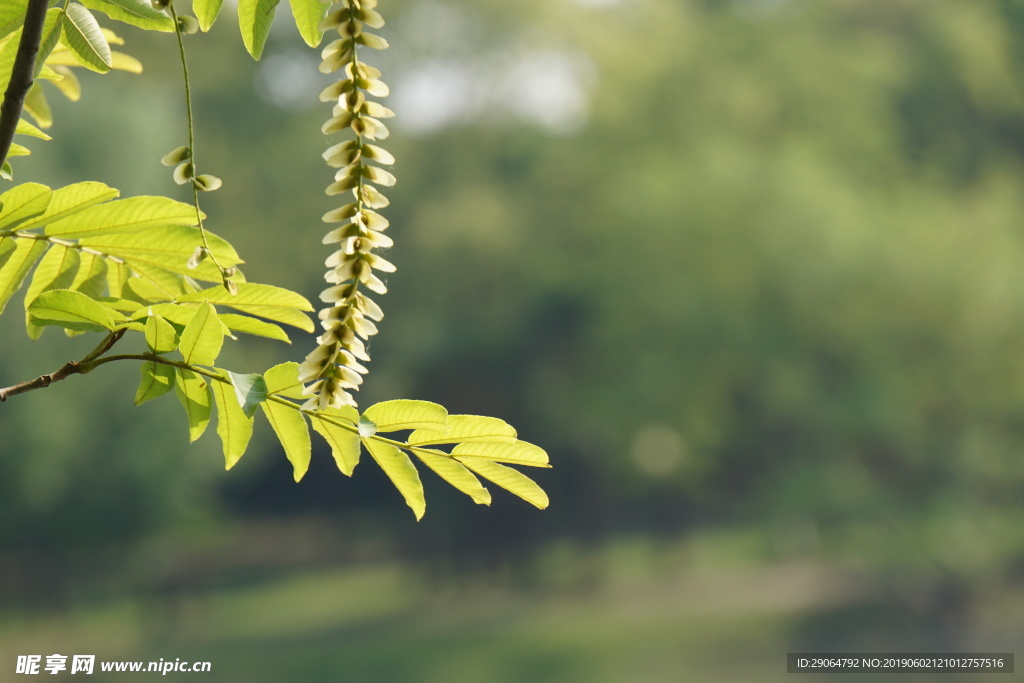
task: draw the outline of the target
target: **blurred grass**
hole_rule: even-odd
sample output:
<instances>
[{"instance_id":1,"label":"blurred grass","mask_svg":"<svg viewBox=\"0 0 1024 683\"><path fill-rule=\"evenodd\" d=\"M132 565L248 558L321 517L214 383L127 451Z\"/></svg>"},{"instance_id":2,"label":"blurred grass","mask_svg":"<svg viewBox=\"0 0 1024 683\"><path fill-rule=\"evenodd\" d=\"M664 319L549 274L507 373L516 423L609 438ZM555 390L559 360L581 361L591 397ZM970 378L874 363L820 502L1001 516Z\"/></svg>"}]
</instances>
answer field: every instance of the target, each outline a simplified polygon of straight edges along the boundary
<instances>
[{"instance_id":1,"label":"blurred grass","mask_svg":"<svg viewBox=\"0 0 1024 683\"><path fill-rule=\"evenodd\" d=\"M212 672L188 679L229 682L322 681L447 683L593 681L598 683L745 680L786 681L785 657L806 617L883 600L888 589L868 574L814 560L767 562L746 530L721 530L674 542L641 537L624 538L597 552L553 546L539 561L546 569L527 586L482 576L456 584L434 585L408 567L392 562L285 572L247 582L230 582L203 589L188 587L173 596L151 593L81 602L61 611L0 611L0 646L12 665L15 654L96 654L99 660L187 660L212 662ZM1024 631L1024 589L980 602L976 638L1002 632L1008 650ZM840 675L840 680L886 680L886 675ZM124 680L127 675L96 672L92 681ZM913 681L934 680L924 675L901 675L890 680ZM943 681L971 681L979 676L945 675ZM801 681L833 680L830 676L804 674Z\"/></svg>"}]
</instances>

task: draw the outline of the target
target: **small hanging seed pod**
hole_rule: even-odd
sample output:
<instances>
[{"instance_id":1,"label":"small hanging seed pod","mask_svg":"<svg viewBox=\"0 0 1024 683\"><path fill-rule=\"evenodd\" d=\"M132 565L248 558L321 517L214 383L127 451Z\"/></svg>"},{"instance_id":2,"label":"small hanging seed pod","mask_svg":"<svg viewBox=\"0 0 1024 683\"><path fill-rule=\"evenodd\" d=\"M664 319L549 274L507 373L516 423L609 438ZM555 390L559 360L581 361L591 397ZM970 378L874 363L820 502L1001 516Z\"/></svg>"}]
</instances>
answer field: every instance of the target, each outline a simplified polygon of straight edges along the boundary
<instances>
[{"instance_id":1,"label":"small hanging seed pod","mask_svg":"<svg viewBox=\"0 0 1024 683\"><path fill-rule=\"evenodd\" d=\"M188 269L195 269L201 262L205 260L208 255L208 252L205 247L199 246L198 245L187 263Z\"/></svg>"},{"instance_id":2,"label":"small hanging seed pod","mask_svg":"<svg viewBox=\"0 0 1024 683\"><path fill-rule=\"evenodd\" d=\"M162 11L168 8L171 4L171 0L151 0L151 4L154 9Z\"/></svg>"},{"instance_id":3,"label":"small hanging seed pod","mask_svg":"<svg viewBox=\"0 0 1024 683\"><path fill-rule=\"evenodd\" d=\"M229 279L225 279L223 283L226 289L230 295L235 296L239 295L239 289L237 284L233 280Z\"/></svg>"},{"instance_id":4,"label":"small hanging seed pod","mask_svg":"<svg viewBox=\"0 0 1024 683\"><path fill-rule=\"evenodd\" d=\"M173 166L191 158L191 152L189 148L185 146L181 146L170 152L161 158L161 163L166 166Z\"/></svg>"},{"instance_id":5,"label":"small hanging seed pod","mask_svg":"<svg viewBox=\"0 0 1024 683\"><path fill-rule=\"evenodd\" d=\"M201 191L214 191L218 189L222 186L222 182L220 178L211 174L203 174L194 178L193 181L197 189Z\"/></svg>"},{"instance_id":6,"label":"small hanging seed pod","mask_svg":"<svg viewBox=\"0 0 1024 683\"><path fill-rule=\"evenodd\" d=\"M191 16L183 15L178 18L178 25L182 33L186 35L194 35L200 30L200 26L198 20Z\"/></svg>"},{"instance_id":7,"label":"small hanging seed pod","mask_svg":"<svg viewBox=\"0 0 1024 683\"><path fill-rule=\"evenodd\" d=\"M174 182L180 185L188 183L192 178L194 174L194 167L192 163L186 162L177 166L173 173Z\"/></svg>"}]
</instances>

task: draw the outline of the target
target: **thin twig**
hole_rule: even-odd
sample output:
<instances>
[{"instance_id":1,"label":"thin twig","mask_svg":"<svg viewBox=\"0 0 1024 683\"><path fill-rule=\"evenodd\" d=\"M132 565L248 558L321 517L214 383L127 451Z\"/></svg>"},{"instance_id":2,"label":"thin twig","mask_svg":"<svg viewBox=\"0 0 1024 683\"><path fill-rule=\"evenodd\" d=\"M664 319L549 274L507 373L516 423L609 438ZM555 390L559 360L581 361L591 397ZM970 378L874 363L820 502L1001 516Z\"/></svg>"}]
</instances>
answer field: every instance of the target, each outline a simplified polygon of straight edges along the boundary
<instances>
[{"instance_id":1,"label":"thin twig","mask_svg":"<svg viewBox=\"0 0 1024 683\"><path fill-rule=\"evenodd\" d=\"M21 37L10 78L0 110L0 165L7 158L24 104L27 95L34 82L34 70L47 10L48 0L28 0L28 4Z\"/></svg>"},{"instance_id":2,"label":"thin twig","mask_svg":"<svg viewBox=\"0 0 1024 683\"><path fill-rule=\"evenodd\" d=\"M84 357L77 361L70 361L54 372L42 375L34 379L19 383L12 386L0 389L0 402L6 401L9 396L15 395L47 387L54 382L62 380L74 374L83 374L90 371L93 367L90 363L111 348L124 334L126 330L122 329L109 334L91 351Z\"/></svg>"}]
</instances>

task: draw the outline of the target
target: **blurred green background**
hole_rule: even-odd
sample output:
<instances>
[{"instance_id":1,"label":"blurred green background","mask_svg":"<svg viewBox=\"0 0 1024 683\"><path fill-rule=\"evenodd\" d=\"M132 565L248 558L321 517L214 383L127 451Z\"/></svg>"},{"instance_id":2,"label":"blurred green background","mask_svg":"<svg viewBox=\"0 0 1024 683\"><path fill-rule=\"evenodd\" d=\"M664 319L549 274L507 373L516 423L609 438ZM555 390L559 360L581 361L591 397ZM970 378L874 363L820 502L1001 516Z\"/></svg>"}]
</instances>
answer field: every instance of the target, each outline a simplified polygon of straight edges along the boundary
<instances>
[{"instance_id":1,"label":"blurred green background","mask_svg":"<svg viewBox=\"0 0 1024 683\"><path fill-rule=\"evenodd\" d=\"M501 416L550 452L555 469L534 473L554 502L542 512L500 492L487 510L425 474L429 512L418 524L385 478L368 463L345 479L322 448L299 485L265 424L245 458L227 474L213 433L189 448L184 417L171 398L133 408L137 368L116 366L12 399L0 408L0 652L6 681L17 654L96 654L99 659L209 659L213 673L169 678L210 681L559 682L786 680L785 653L795 651L1007 652L1024 639L1024 7L993 0L383 0L392 50L377 56L398 114L388 146L399 159L391 216L396 264L362 402L419 397L461 412ZM315 296L322 287L324 194L322 78L282 7L261 64L247 58L230 13L208 35L190 38L200 156L225 187L205 199L211 228L237 244L251 278ZM85 76L82 103L55 102L54 139L17 164L18 178L55 185L98 179L132 194L183 194L157 159L186 139L174 38L116 27L146 67L144 75ZM14 304L0 322L0 385L36 376L81 355L89 341L50 334L32 344ZM233 346L228 367L250 372L306 355L312 341L298 333L293 347L248 340Z\"/></svg>"}]
</instances>

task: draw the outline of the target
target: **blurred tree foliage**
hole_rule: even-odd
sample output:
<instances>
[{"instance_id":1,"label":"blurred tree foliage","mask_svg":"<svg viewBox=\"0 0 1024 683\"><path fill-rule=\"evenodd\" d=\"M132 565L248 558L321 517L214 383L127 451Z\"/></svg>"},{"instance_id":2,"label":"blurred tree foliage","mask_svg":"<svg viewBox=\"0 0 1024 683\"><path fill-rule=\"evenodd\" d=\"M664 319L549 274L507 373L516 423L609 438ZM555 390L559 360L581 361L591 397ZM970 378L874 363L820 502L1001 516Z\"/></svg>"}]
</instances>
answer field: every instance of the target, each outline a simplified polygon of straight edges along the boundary
<instances>
[{"instance_id":1,"label":"blurred tree foliage","mask_svg":"<svg viewBox=\"0 0 1024 683\"><path fill-rule=\"evenodd\" d=\"M391 214L407 245L389 255L403 273L390 290L388 329L371 350L380 369L364 391L371 400L410 396L440 401L456 412L495 414L512 421L564 464L540 479L557 503L547 513L497 508L469 516L459 494L437 492L432 515L407 540L423 552L478 557L501 543L499 562L551 537L599 538L623 529L673 533L699 525L741 523L764 529L767 553L779 556L824 552L878 567L936 566L973 581L998 574L1022 558L1024 406L1024 90L1024 10L1010 3L941 1L649 0L508 3L410 0L396 4L392 62L396 95L427 64L464 88L450 96L473 116L453 116L419 130L403 130L401 107L393 145L403 183ZM89 406L69 381L62 398L34 396L0 414L1 547L79 551L99 536L120 544L227 505L237 513L312 510L357 517L392 492L371 477L353 482L315 476L294 488L264 486L286 464L253 457L239 465L244 481L216 482L214 447L206 443L184 456L179 431L153 431L151 414L129 403ZM237 39L226 25L195 47L220 65L197 78L197 114L212 144L207 158L239 170L210 201L210 214L232 216L222 235L267 235L247 250L252 274L312 294L321 276L295 244L313 244L321 226L283 221L290 201L309 202L312 217L328 207L319 191L319 111L299 103L280 108L255 98L269 74L221 44ZM175 75L157 36L135 41L148 72L144 85L100 78L75 121L57 115L69 133L90 129L90 117L123 117L129 127L146 129L126 152L155 160L164 148L161 78ZM488 72L453 69L468 54L484 65L528 57L538 76L559 57L578 65L576 85L586 98L573 126L544 126L545 99L529 100L528 76L501 81L512 106L471 105ZM44 429L55 399L66 413L112 412L115 428L86 449ZM65 161L38 153L22 165L98 163L115 186L138 191L132 164L94 157L107 142L80 135ZM127 113L112 94L122 88L153 88L153 103ZM451 41L431 40L419 19L439 15L454 29ZM286 41L271 37L265 60L290 59ZM136 434L154 444L145 457L131 457ZM16 324L1 327L7 347L21 347ZM384 528L395 538L413 530L404 518ZM133 493L115 499L95 479ZM274 234L302 233L283 247Z\"/></svg>"}]
</instances>

